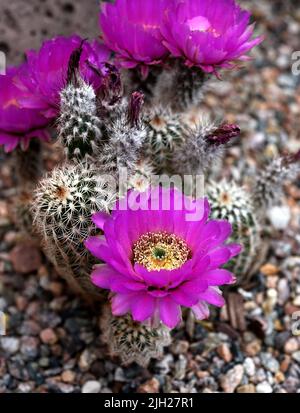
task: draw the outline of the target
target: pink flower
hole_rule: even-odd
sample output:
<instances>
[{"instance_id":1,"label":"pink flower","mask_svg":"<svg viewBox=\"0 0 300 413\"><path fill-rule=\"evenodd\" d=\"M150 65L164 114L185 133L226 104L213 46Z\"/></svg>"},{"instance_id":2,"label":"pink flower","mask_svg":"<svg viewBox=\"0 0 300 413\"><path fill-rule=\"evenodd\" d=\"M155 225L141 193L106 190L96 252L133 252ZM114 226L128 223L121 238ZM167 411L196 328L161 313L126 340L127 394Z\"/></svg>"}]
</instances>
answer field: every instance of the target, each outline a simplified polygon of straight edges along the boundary
<instances>
[{"instance_id":1,"label":"pink flower","mask_svg":"<svg viewBox=\"0 0 300 413\"><path fill-rule=\"evenodd\" d=\"M46 128L49 122L40 112L39 110L33 109L25 109L21 108L18 100L25 96L24 95L23 91L15 85L19 82L19 72L25 68L22 65L21 69L12 68L8 70L7 74L0 76L0 145L4 145L5 151L9 152L16 148L19 143L23 149L26 149L31 138L47 139L49 137Z\"/></svg>"},{"instance_id":2,"label":"pink flower","mask_svg":"<svg viewBox=\"0 0 300 413\"><path fill-rule=\"evenodd\" d=\"M47 117L52 118L57 116L60 102L60 92L66 85L69 62L72 53L82 45L82 51L80 59L79 68L80 74L87 83L92 84L96 90L101 84L102 79L98 73L105 75L105 62L110 58L110 51L102 44L96 41L90 42L84 41L78 36L74 35L68 38L64 37L57 37L44 42L40 50L36 51L31 50L27 52L27 65L24 69L20 77L20 85L28 94L19 101L23 107L32 108L42 110ZM99 71L92 70L90 65L94 66Z\"/></svg>"},{"instance_id":3,"label":"pink flower","mask_svg":"<svg viewBox=\"0 0 300 413\"><path fill-rule=\"evenodd\" d=\"M163 44L167 47L172 55L184 59L187 66L196 66L207 72L216 72L216 68L230 68L234 67L233 62L238 61L249 60L247 52L262 41L262 37L251 39L255 25L249 25L250 13L241 9L235 2L235 0L178 0L174 2L174 7L168 10L161 29L162 34L164 38Z\"/></svg>"},{"instance_id":4,"label":"pink flower","mask_svg":"<svg viewBox=\"0 0 300 413\"><path fill-rule=\"evenodd\" d=\"M115 4L110 4L104 3L101 8L100 19L100 24L102 31L105 44L116 53L118 59L123 67L128 68L132 68L140 65L146 75L148 69L148 65L158 64L169 55L167 48L162 43L162 37L160 31L161 23L167 8L172 5L173 0L116 0Z\"/></svg>"},{"instance_id":5,"label":"pink flower","mask_svg":"<svg viewBox=\"0 0 300 413\"><path fill-rule=\"evenodd\" d=\"M93 284L112 291L112 313L117 316L131 313L134 320L142 322L149 320L155 321L160 320L171 329L181 321L181 306L190 307L199 320L209 316L208 304L223 306L224 300L219 290L220 285L234 283L234 275L221 267L241 251L241 246L234 244L224 244L231 233L231 225L226 221L208 220L210 209L207 199L192 200L176 190L156 188L143 193L128 192L126 198L118 202L111 215L100 212L94 215L93 221L104 233L104 237L90 237L86 242L86 246L94 256L106 263L95 267L92 277ZM192 221L187 218L190 213L197 219Z\"/></svg>"}]
</instances>

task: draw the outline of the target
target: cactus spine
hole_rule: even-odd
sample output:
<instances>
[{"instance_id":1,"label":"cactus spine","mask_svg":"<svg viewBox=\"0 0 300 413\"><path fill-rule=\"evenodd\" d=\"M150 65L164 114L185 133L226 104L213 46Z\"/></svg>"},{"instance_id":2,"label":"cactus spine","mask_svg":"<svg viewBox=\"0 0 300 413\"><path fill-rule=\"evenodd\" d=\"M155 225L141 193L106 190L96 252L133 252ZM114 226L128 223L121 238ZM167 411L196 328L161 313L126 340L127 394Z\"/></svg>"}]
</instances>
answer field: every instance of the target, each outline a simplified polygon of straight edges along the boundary
<instances>
[{"instance_id":1,"label":"cactus spine","mask_svg":"<svg viewBox=\"0 0 300 413\"><path fill-rule=\"evenodd\" d=\"M161 324L156 328L140 323L133 321L130 315L127 315L119 317L114 317L108 307L105 307L104 312L102 316L100 325L103 333L102 338L104 342L108 345L110 354L113 356L119 356L123 364L128 364L132 362L136 362L142 366L147 366L151 358L157 358L162 355L164 347L170 344L170 333L168 328Z\"/></svg>"}]
</instances>

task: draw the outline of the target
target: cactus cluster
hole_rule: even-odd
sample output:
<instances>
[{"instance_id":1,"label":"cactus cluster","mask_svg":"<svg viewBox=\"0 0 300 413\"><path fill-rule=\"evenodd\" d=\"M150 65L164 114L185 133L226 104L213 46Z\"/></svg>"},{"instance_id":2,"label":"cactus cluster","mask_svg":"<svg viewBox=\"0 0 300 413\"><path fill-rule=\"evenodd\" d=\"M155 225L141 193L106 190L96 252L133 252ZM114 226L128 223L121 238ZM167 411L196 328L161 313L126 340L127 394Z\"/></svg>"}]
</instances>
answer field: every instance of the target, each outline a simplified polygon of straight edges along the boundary
<instances>
[{"instance_id":1,"label":"cactus cluster","mask_svg":"<svg viewBox=\"0 0 300 413\"><path fill-rule=\"evenodd\" d=\"M213 49L211 57L206 64L200 61L202 55L210 46L210 42L203 46L203 52L199 53L197 46L190 55L190 40L194 34L193 22L189 20L190 33L187 38L186 57L179 59L179 53L183 48L165 41L176 55L172 64L163 57L168 55L167 50L155 59L147 58L146 63L141 61L143 54L141 50L123 51L124 42L117 47L116 54L124 52L121 61L127 68L122 74L127 83L124 88L121 74L111 62L105 63L103 72L93 64L95 55L90 60L83 56L84 42L71 53L65 80L59 94L59 113L56 119L58 142L65 155L63 162L39 180L39 157L34 146L28 149L26 161L30 160L30 168L23 165L21 177L31 183L27 192L19 202L19 215L24 225L39 238L47 256L60 274L66 278L75 289L89 297L108 300L107 294L91 282L90 274L95 261L84 245L88 237L102 238L103 232L94 225L93 216L95 212L110 213L120 193L120 176L125 169L127 180L127 188L142 191L148 187L154 174L212 177L212 172L217 162L222 160L226 149L240 135L240 128L235 124L211 122L209 118L199 113L199 104L205 95L206 81L221 67L231 67L229 61L212 63L224 51ZM258 262L258 254L265 250L264 230L267 218L266 210L279 201L284 180L294 178L299 171L299 153L276 159L262 171L258 171L251 187L246 189L234 182L221 180L215 176L204 189L211 205L211 218L216 219L227 219L232 225L232 241L243 245L244 251L229 262L228 268L235 273L241 285L253 273ZM106 307L101 320L104 341L108 344L111 353L119 356L124 363L135 361L145 366L152 357L158 357L170 340L169 330L161 324L156 327L134 321L128 313L114 317ZM137 47L139 42L148 36L148 30L158 29L147 24L147 30L132 43ZM226 41L229 57L242 57L233 53L230 32ZM200 315L207 314L209 310L200 303L200 307L194 306ZM211 30L204 29L201 35L211 35ZM237 29L240 36L247 25ZM177 33L184 36L186 32L178 29ZM257 38L246 45L259 43ZM249 37L252 32L250 27L246 33ZM86 64L83 77L81 69ZM116 26L105 25L106 29ZM161 50L156 43L155 50ZM94 83L88 79L98 79Z\"/></svg>"}]
</instances>

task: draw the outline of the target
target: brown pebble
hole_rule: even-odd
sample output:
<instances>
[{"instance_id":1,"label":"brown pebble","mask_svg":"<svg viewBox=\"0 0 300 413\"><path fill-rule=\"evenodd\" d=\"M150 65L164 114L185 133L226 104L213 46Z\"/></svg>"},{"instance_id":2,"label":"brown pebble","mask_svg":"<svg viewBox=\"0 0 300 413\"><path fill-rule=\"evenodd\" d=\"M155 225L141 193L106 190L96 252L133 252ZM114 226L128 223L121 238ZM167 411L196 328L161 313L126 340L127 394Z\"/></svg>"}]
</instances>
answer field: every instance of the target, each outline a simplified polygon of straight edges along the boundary
<instances>
[{"instance_id":1,"label":"brown pebble","mask_svg":"<svg viewBox=\"0 0 300 413\"><path fill-rule=\"evenodd\" d=\"M272 264L268 263L264 265L260 268L261 273L267 276L273 276L279 273L279 268Z\"/></svg>"},{"instance_id":2,"label":"brown pebble","mask_svg":"<svg viewBox=\"0 0 300 413\"><path fill-rule=\"evenodd\" d=\"M140 385L137 391L137 393L158 393L160 384L158 380L154 377L141 385Z\"/></svg>"},{"instance_id":3,"label":"brown pebble","mask_svg":"<svg viewBox=\"0 0 300 413\"><path fill-rule=\"evenodd\" d=\"M67 370L63 372L61 376L62 381L66 383L73 383L76 377L76 376L75 372L74 372L70 370Z\"/></svg>"},{"instance_id":4,"label":"brown pebble","mask_svg":"<svg viewBox=\"0 0 300 413\"><path fill-rule=\"evenodd\" d=\"M285 376L282 371L278 371L275 375L275 379L277 383L281 383L284 382L285 378Z\"/></svg>"},{"instance_id":5,"label":"brown pebble","mask_svg":"<svg viewBox=\"0 0 300 413\"><path fill-rule=\"evenodd\" d=\"M283 373L287 372L287 371L289 368L291 360L291 357L287 355L285 355L283 360L282 361L280 365L280 369Z\"/></svg>"},{"instance_id":6,"label":"brown pebble","mask_svg":"<svg viewBox=\"0 0 300 413\"><path fill-rule=\"evenodd\" d=\"M199 379L203 379L204 378L209 377L209 373L206 371L197 371L196 374Z\"/></svg>"},{"instance_id":7,"label":"brown pebble","mask_svg":"<svg viewBox=\"0 0 300 413\"><path fill-rule=\"evenodd\" d=\"M237 393L256 393L256 389L254 385L252 384L248 384L240 386L237 389Z\"/></svg>"},{"instance_id":8,"label":"brown pebble","mask_svg":"<svg viewBox=\"0 0 300 413\"><path fill-rule=\"evenodd\" d=\"M57 297L61 295L63 291L63 287L62 283L58 282L51 282L49 285L49 291L51 291L53 295Z\"/></svg>"},{"instance_id":9,"label":"brown pebble","mask_svg":"<svg viewBox=\"0 0 300 413\"><path fill-rule=\"evenodd\" d=\"M13 249L10 254L10 258L15 271L22 274L27 274L38 270L42 263L42 259L40 251L35 247L31 245L25 244L17 244Z\"/></svg>"},{"instance_id":10,"label":"brown pebble","mask_svg":"<svg viewBox=\"0 0 300 413\"><path fill-rule=\"evenodd\" d=\"M57 335L55 333L51 328L47 328L47 329L42 330L40 334L40 337L43 343L53 345L57 343L58 339Z\"/></svg>"},{"instance_id":11,"label":"brown pebble","mask_svg":"<svg viewBox=\"0 0 300 413\"><path fill-rule=\"evenodd\" d=\"M222 343L217 349L217 352L220 357L226 362L229 363L232 359L232 354L229 347L226 343Z\"/></svg>"},{"instance_id":12,"label":"brown pebble","mask_svg":"<svg viewBox=\"0 0 300 413\"><path fill-rule=\"evenodd\" d=\"M261 350L261 344L260 340L257 340L257 339L253 341L249 343L248 343L244 346L244 350L247 355L251 357L253 357L257 355Z\"/></svg>"}]
</instances>

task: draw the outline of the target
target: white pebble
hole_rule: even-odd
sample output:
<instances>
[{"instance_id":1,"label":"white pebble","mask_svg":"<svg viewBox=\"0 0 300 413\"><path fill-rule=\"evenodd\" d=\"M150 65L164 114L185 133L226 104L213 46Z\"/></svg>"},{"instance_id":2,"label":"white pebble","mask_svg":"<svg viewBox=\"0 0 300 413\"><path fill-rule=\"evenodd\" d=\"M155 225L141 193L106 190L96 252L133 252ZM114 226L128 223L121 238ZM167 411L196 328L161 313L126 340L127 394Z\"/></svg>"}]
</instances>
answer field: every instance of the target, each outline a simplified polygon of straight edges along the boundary
<instances>
[{"instance_id":1,"label":"white pebble","mask_svg":"<svg viewBox=\"0 0 300 413\"><path fill-rule=\"evenodd\" d=\"M273 391L271 386L268 382L264 381L265 382L259 383L256 387L257 394L258 393L272 393Z\"/></svg>"},{"instance_id":2,"label":"white pebble","mask_svg":"<svg viewBox=\"0 0 300 413\"><path fill-rule=\"evenodd\" d=\"M90 380L85 383L82 388L82 393L99 393L101 388L101 386L99 382L94 380Z\"/></svg>"},{"instance_id":3,"label":"white pebble","mask_svg":"<svg viewBox=\"0 0 300 413\"><path fill-rule=\"evenodd\" d=\"M288 206L273 206L268 212L268 217L270 221L274 228L278 230L282 230L286 229L289 223L291 218L291 214L290 209Z\"/></svg>"}]
</instances>

